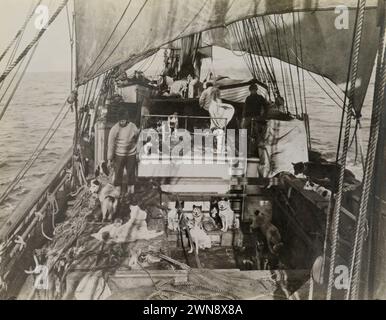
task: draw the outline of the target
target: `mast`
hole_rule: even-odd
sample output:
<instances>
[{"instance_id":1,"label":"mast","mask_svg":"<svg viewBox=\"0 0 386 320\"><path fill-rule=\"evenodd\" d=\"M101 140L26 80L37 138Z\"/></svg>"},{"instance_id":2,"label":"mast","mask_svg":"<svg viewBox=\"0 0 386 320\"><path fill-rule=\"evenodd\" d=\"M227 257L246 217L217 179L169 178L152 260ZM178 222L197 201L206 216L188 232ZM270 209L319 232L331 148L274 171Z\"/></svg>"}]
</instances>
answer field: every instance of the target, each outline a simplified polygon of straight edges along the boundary
<instances>
[{"instance_id":1,"label":"mast","mask_svg":"<svg viewBox=\"0 0 386 320\"><path fill-rule=\"evenodd\" d=\"M386 0L379 0L380 9L379 22L381 29L381 34L379 55L377 68L375 89L376 88L385 92L376 92L374 96L383 98L381 99L374 99L374 108L378 107L382 108L379 130L379 135L376 156L374 183L374 188L371 195L369 228L370 232L370 243L368 273L368 284L367 293L369 299L386 299L386 271L385 267L386 263L386 199L386 127L386 108L385 93L386 89L385 85L386 73L386 48L385 31L386 25L385 21L386 17Z\"/></svg>"}]
</instances>

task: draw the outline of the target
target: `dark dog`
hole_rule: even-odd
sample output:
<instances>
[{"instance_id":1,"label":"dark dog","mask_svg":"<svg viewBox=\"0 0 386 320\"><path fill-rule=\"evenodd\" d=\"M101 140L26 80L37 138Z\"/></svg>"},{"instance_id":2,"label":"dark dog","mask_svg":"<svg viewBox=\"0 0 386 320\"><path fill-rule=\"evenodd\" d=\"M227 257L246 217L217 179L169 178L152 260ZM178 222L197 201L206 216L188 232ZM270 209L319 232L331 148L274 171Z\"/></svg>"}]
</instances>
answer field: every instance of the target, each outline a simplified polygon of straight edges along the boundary
<instances>
[{"instance_id":1,"label":"dark dog","mask_svg":"<svg viewBox=\"0 0 386 320\"><path fill-rule=\"evenodd\" d=\"M298 163L292 163L294 170L295 175L303 174L311 180L320 185L334 192L335 193L337 191L340 171L341 166L339 164L328 162L308 162L304 163L300 162ZM355 179L355 175L349 170L345 169L344 176L344 183L347 185L353 186L354 188L361 183Z\"/></svg>"},{"instance_id":2,"label":"dark dog","mask_svg":"<svg viewBox=\"0 0 386 320\"><path fill-rule=\"evenodd\" d=\"M210 216L213 220L217 228L221 229L223 226L222 227L222 222L219 213L220 211L218 205L218 200L213 200L210 205L210 208L209 212Z\"/></svg>"}]
</instances>

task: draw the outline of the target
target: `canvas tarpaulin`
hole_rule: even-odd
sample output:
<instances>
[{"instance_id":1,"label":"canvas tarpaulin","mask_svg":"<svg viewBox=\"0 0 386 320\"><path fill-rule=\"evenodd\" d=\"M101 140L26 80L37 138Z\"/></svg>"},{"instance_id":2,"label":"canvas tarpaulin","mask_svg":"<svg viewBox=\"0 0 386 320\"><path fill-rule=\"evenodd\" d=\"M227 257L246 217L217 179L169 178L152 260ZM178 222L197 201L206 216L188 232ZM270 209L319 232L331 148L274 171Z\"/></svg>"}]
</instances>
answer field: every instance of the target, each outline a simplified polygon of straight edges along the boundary
<instances>
[{"instance_id":1,"label":"canvas tarpaulin","mask_svg":"<svg viewBox=\"0 0 386 320\"><path fill-rule=\"evenodd\" d=\"M303 33L309 36L304 36L303 43L307 57L304 64L312 71L324 75L338 84L347 76L348 63L354 23L353 16L353 11L350 15L350 30L342 31L334 30L334 24L330 25L337 16L334 10L339 5L344 5L350 9L356 8L357 0L333 1L285 0L279 1L257 0L197 0L193 1L175 0L75 0L78 83L82 84L110 69L123 63L127 62L126 66L130 67L147 56L156 49L168 43L195 33L227 26L233 22L257 16L286 13L296 11L309 12L309 19L302 22ZM366 18L365 36L363 40L369 65L373 63L374 48L377 41L376 12L377 0L368 0L367 8L375 18ZM311 18L317 11L319 18ZM319 12L323 12L323 17L319 16ZM324 68L327 63L330 67ZM343 47L345 51L339 52Z\"/></svg>"},{"instance_id":2,"label":"canvas tarpaulin","mask_svg":"<svg viewBox=\"0 0 386 320\"><path fill-rule=\"evenodd\" d=\"M267 124L267 128L263 143L259 148L259 153L261 162L259 168L259 173L261 177L273 177L282 172L293 172L293 167L292 163L304 162L308 162L308 152L306 134L304 123L299 120L286 121L270 120Z\"/></svg>"}]
</instances>

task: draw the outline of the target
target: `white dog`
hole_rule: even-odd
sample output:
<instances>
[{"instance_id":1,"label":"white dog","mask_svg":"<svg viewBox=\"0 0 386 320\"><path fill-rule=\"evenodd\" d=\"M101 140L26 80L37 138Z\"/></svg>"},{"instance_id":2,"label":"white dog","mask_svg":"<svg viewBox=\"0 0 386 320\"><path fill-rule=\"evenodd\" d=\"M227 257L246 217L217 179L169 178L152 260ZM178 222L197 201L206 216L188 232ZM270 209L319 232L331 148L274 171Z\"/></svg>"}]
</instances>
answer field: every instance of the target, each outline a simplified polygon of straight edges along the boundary
<instances>
[{"instance_id":1,"label":"white dog","mask_svg":"<svg viewBox=\"0 0 386 320\"><path fill-rule=\"evenodd\" d=\"M193 243L191 243L191 248L189 253L192 253L194 249L193 244L194 243L196 254L198 254L198 250L201 249L211 248L211 239L203 229L203 225L202 223L204 216L202 212L202 206L193 205L192 215L193 219L188 220L188 225L190 233Z\"/></svg>"},{"instance_id":2,"label":"white dog","mask_svg":"<svg viewBox=\"0 0 386 320\"><path fill-rule=\"evenodd\" d=\"M90 191L93 193L98 195L98 198L101 204L102 215L103 217L103 221L112 221L117 211L118 203L120 195L120 187L116 187L112 185L110 181L114 180L113 179L112 175L109 174L109 171L105 163L100 164L95 173L96 178L91 181Z\"/></svg>"},{"instance_id":3,"label":"white dog","mask_svg":"<svg viewBox=\"0 0 386 320\"><path fill-rule=\"evenodd\" d=\"M233 210L231 209L229 200L227 198L223 198L218 202L219 214L220 219L221 217L222 227L222 231L227 233L228 229L230 229L234 228L235 219L235 215Z\"/></svg>"}]
</instances>

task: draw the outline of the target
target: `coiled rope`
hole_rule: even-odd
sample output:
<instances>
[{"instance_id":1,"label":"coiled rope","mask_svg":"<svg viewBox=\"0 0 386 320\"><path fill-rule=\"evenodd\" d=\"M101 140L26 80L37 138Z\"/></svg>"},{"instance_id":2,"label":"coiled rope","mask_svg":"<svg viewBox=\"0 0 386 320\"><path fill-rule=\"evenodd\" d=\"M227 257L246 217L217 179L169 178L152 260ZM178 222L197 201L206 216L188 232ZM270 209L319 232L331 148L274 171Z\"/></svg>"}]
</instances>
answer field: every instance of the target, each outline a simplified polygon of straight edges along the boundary
<instances>
[{"instance_id":1,"label":"coiled rope","mask_svg":"<svg viewBox=\"0 0 386 320\"><path fill-rule=\"evenodd\" d=\"M334 281L335 262L337 253L339 224L340 220L340 214L343 195L343 186L345 169L346 165L350 139L351 123L354 98L358 73L359 56L361 44L365 10L366 4L366 0L358 0L358 4L355 28L354 29L354 40L353 45L351 67L352 65L351 84L349 95L349 103L347 107L344 137L338 184L338 190L336 195L335 204L332 220L332 227L331 234L332 238L331 247L331 256L326 300L331 300Z\"/></svg>"}]
</instances>

